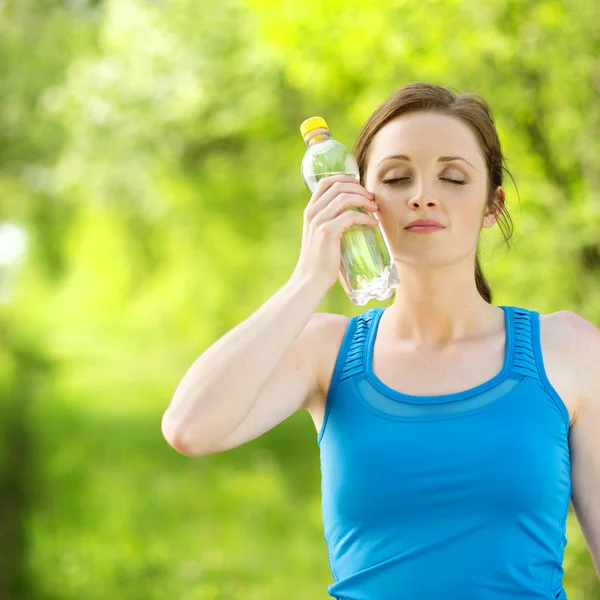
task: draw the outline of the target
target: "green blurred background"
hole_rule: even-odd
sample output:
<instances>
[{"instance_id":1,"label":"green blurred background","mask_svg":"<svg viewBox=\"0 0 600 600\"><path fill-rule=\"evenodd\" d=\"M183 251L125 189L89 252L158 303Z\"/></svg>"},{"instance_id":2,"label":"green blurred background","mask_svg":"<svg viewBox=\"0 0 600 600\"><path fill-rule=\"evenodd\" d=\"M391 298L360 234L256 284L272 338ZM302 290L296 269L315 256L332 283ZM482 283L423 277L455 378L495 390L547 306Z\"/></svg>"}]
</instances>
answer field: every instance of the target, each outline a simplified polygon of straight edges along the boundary
<instances>
[{"instance_id":1,"label":"green blurred background","mask_svg":"<svg viewBox=\"0 0 600 600\"><path fill-rule=\"evenodd\" d=\"M518 188L505 184L516 231L508 252L496 227L483 238L483 266L495 293L494 304L513 304L548 313L566 308L600 324L600 7L592 0L430 0L346 1L197 0L0 0L0 600L99 600L108 598L202 600L324 599L331 580L321 524L318 449L311 417L302 411L258 439L225 453L194 459L176 454L161 437L160 419L182 374L205 348L252 313L288 280L299 256L303 209L309 198L298 169L305 149L298 128L305 117L325 116L336 139L349 146L372 111L399 86L412 81L428 81L483 95L491 104ZM600 599L598 578L571 506L568 521L565 587L571 600ZM365 310L350 303L337 282L318 310L353 315Z\"/></svg>"}]
</instances>

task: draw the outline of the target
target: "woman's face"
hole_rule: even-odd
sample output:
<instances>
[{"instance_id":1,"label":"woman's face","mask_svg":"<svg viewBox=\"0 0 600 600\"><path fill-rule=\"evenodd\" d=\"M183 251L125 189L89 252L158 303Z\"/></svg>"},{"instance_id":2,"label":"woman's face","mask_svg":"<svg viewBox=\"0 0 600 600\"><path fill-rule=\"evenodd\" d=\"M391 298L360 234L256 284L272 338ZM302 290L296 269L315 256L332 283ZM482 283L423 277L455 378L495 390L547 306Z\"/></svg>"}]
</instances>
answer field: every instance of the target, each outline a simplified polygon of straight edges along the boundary
<instances>
[{"instance_id":1,"label":"woman's face","mask_svg":"<svg viewBox=\"0 0 600 600\"><path fill-rule=\"evenodd\" d=\"M374 193L379 207L378 215L395 259L403 263L436 266L456 262L475 252L481 227L491 227L497 220L491 209L486 209L488 184L486 163L474 132L459 118L431 111L407 113L388 123L378 131L373 140L365 180L365 188ZM431 234L414 233L404 228L414 219L434 219L446 227Z\"/></svg>"}]
</instances>

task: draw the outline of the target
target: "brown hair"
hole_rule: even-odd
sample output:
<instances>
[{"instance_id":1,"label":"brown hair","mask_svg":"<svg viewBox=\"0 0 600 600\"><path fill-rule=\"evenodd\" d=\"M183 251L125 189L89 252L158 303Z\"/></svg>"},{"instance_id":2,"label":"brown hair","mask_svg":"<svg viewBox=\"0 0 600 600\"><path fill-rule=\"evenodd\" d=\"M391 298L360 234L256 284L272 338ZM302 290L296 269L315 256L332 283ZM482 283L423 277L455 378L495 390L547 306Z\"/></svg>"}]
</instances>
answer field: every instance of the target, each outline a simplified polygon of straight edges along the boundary
<instances>
[{"instance_id":1,"label":"brown hair","mask_svg":"<svg viewBox=\"0 0 600 600\"><path fill-rule=\"evenodd\" d=\"M398 89L376 109L363 126L354 145L353 151L358 163L363 186L372 141L375 135L386 123L403 114L414 111L436 111L462 119L475 133L481 146L488 169L488 191L487 208L494 206L499 209L498 222L507 246L513 230L512 220L504 204L495 193L496 188L502 185L504 172L514 180L506 165L506 160L502 153L500 142L490 107L484 99L476 95L468 93L454 93L448 89L434 84L415 82L406 85ZM481 268L478 247L476 252L475 275L477 288L480 294L488 303L492 303L492 292Z\"/></svg>"}]
</instances>

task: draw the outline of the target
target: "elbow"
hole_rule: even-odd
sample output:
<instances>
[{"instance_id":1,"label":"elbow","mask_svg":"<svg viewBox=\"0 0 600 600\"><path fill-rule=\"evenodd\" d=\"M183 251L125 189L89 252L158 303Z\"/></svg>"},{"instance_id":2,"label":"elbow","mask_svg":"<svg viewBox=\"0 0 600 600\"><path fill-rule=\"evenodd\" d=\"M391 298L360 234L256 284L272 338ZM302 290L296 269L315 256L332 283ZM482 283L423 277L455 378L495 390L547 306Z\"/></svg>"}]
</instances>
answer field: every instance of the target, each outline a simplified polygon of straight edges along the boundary
<instances>
[{"instance_id":1,"label":"elbow","mask_svg":"<svg viewBox=\"0 0 600 600\"><path fill-rule=\"evenodd\" d=\"M192 457L198 457L211 452L198 446L197 440L193 440L188 427L183 423L173 417L168 410L164 413L161 424L162 434L166 442L174 449L181 454Z\"/></svg>"}]
</instances>

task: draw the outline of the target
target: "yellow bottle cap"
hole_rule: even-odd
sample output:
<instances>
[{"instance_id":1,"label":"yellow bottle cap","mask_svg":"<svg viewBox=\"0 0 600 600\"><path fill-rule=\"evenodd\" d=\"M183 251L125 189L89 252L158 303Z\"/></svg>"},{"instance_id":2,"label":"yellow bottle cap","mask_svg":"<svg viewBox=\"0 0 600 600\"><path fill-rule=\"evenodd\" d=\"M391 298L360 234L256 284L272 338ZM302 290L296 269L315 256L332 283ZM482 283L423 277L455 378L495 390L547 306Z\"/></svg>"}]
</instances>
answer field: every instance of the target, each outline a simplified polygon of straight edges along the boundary
<instances>
[{"instance_id":1,"label":"yellow bottle cap","mask_svg":"<svg viewBox=\"0 0 600 600\"><path fill-rule=\"evenodd\" d=\"M301 124L300 129L303 139L307 134L316 129L322 128L329 129L326 122L323 118L319 117L312 117L307 119Z\"/></svg>"}]
</instances>

